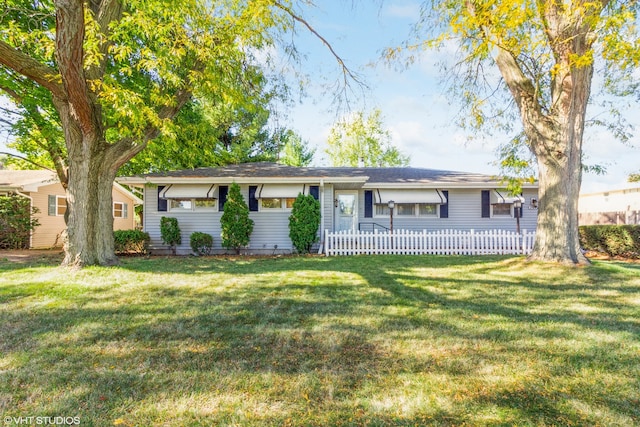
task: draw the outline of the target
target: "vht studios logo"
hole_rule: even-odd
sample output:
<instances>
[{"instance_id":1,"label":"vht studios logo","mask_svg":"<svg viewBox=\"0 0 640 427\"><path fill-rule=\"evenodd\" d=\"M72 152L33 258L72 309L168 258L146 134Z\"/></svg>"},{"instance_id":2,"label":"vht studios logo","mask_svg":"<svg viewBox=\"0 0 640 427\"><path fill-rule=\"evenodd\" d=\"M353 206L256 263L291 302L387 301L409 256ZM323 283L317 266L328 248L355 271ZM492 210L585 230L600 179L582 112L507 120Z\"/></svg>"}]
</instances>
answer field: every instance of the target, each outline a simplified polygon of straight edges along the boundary
<instances>
[{"instance_id":1,"label":"vht studios logo","mask_svg":"<svg viewBox=\"0 0 640 427\"><path fill-rule=\"evenodd\" d=\"M55 426L76 425L80 425L80 417L76 416L75 417L53 416L23 416L17 417L7 416L3 418L6 425L50 425Z\"/></svg>"}]
</instances>

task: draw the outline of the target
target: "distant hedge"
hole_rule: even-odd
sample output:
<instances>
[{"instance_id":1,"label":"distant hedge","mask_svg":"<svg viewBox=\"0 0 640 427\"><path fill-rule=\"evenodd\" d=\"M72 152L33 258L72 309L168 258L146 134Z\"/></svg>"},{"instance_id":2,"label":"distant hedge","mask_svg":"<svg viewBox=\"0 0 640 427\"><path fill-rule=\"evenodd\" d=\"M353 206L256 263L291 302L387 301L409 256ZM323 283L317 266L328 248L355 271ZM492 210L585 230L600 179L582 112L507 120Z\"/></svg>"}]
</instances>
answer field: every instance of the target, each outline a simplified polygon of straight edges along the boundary
<instances>
[{"instance_id":1,"label":"distant hedge","mask_svg":"<svg viewBox=\"0 0 640 427\"><path fill-rule=\"evenodd\" d=\"M611 256L621 256L631 258L640 258L640 225L593 225L579 227L580 239L581 245L583 249L596 251L605 253Z\"/></svg>"},{"instance_id":2,"label":"distant hedge","mask_svg":"<svg viewBox=\"0 0 640 427\"><path fill-rule=\"evenodd\" d=\"M138 230L115 230L114 234L115 252L121 254L132 253L141 254L145 254L148 252L148 248L150 237L148 233Z\"/></svg>"}]
</instances>

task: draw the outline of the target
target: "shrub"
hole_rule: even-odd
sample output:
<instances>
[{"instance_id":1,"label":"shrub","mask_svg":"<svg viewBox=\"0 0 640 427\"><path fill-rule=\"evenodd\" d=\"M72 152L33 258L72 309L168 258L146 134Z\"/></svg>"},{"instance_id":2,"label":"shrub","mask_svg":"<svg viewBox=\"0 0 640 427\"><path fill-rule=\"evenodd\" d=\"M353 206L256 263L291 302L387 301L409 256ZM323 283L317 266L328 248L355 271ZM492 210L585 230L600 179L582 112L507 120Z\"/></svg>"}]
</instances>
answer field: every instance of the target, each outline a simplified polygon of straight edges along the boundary
<instances>
[{"instance_id":1,"label":"shrub","mask_svg":"<svg viewBox=\"0 0 640 427\"><path fill-rule=\"evenodd\" d=\"M115 230L114 234L115 252L120 254L127 253L147 254L150 240L149 234L140 230Z\"/></svg>"},{"instance_id":2,"label":"shrub","mask_svg":"<svg viewBox=\"0 0 640 427\"><path fill-rule=\"evenodd\" d=\"M289 218L289 236L294 246L299 253L306 253L310 252L312 245L318 241L318 231L320 224L321 217L320 212L320 203L312 195L307 195L299 194L294 202L291 214Z\"/></svg>"},{"instance_id":3,"label":"shrub","mask_svg":"<svg viewBox=\"0 0 640 427\"><path fill-rule=\"evenodd\" d=\"M29 238L31 233L39 224L38 220L31 215L40 212L36 207L31 208L30 200L24 197L15 195L0 196L0 249L25 249L29 247Z\"/></svg>"},{"instance_id":4,"label":"shrub","mask_svg":"<svg viewBox=\"0 0 640 427\"><path fill-rule=\"evenodd\" d=\"M583 249L603 252L611 256L622 256L632 258L636 258L640 257L640 225L595 225L591 226L583 226L579 227L581 245Z\"/></svg>"},{"instance_id":5,"label":"shrub","mask_svg":"<svg viewBox=\"0 0 640 427\"><path fill-rule=\"evenodd\" d=\"M249 217L249 209L240 191L240 186L234 182L230 187L224 207L224 211L221 220L221 243L224 248L235 250L238 255L242 247L246 247L249 243L251 234L253 230L254 222Z\"/></svg>"},{"instance_id":6,"label":"shrub","mask_svg":"<svg viewBox=\"0 0 640 427\"><path fill-rule=\"evenodd\" d=\"M209 234L201 232L193 232L190 237L190 245L193 251L197 255L210 255L213 245L213 237Z\"/></svg>"},{"instance_id":7,"label":"shrub","mask_svg":"<svg viewBox=\"0 0 640 427\"><path fill-rule=\"evenodd\" d=\"M176 255L176 246L181 244L181 239L180 230L177 218L167 217L161 217L160 230L161 228L161 236L163 243L170 246L173 254Z\"/></svg>"}]
</instances>

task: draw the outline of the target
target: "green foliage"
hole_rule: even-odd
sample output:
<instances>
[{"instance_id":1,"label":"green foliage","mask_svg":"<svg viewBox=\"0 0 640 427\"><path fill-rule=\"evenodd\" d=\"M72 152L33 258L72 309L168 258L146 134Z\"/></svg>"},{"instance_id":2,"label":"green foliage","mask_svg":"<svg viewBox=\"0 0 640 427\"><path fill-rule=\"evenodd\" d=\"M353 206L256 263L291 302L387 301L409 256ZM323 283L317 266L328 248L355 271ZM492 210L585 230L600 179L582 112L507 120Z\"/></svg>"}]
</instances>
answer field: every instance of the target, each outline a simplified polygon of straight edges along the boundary
<instances>
[{"instance_id":1,"label":"green foliage","mask_svg":"<svg viewBox=\"0 0 640 427\"><path fill-rule=\"evenodd\" d=\"M150 240L149 234L140 230L115 230L114 235L115 253L125 254L130 253L145 254L147 253Z\"/></svg>"},{"instance_id":2,"label":"green foliage","mask_svg":"<svg viewBox=\"0 0 640 427\"><path fill-rule=\"evenodd\" d=\"M281 141L283 144L280 154L279 162L283 164L291 166L304 167L310 165L316 152L316 148L310 148L308 141L303 141L301 137L291 130L287 130L281 133Z\"/></svg>"},{"instance_id":3,"label":"green foliage","mask_svg":"<svg viewBox=\"0 0 640 427\"><path fill-rule=\"evenodd\" d=\"M310 252L312 245L319 240L318 231L321 219L320 204L313 196L307 195L299 194L294 202L289 220L289 236L294 246L299 253L306 253Z\"/></svg>"},{"instance_id":4,"label":"green foliage","mask_svg":"<svg viewBox=\"0 0 640 427\"><path fill-rule=\"evenodd\" d=\"M640 258L640 225L594 225L592 226L580 226L579 228L581 245L583 249L606 253L611 256L620 256L632 258Z\"/></svg>"},{"instance_id":5,"label":"green foliage","mask_svg":"<svg viewBox=\"0 0 640 427\"><path fill-rule=\"evenodd\" d=\"M39 221L31 216L39 211L36 207L31 208L30 199L16 195L10 195L8 196L0 196L0 249L25 249L29 247L29 238L32 231L39 225Z\"/></svg>"},{"instance_id":6,"label":"green foliage","mask_svg":"<svg viewBox=\"0 0 640 427\"><path fill-rule=\"evenodd\" d=\"M228 249L234 250L239 254L241 249L249 244L250 240L250 236L253 230L254 222L249 217L249 209L241 193L239 185L234 182L230 187L224 207L224 211L221 217L221 242L222 246Z\"/></svg>"},{"instance_id":7,"label":"green foliage","mask_svg":"<svg viewBox=\"0 0 640 427\"><path fill-rule=\"evenodd\" d=\"M633 173L635 174L630 174L628 180L630 182L640 182L640 173Z\"/></svg>"},{"instance_id":8,"label":"green foliage","mask_svg":"<svg viewBox=\"0 0 640 427\"><path fill-rule=\"evenodd\" d=\"M163 243L168 245L171 247L173 254L175 254L177 245L181 244L181 236L177 218L162 216L160 226L161 236Z\"/></svg>"},{"instance_id":9,"label":"green foliage","mask_svg":"<svg viewBox=\"0 0 640 427\"><path fill-rule=\"evenodd\" d=\"M190 236L190 245L194 254L199 255L210 255L213 245L213 237L209 234L201 232L193 232Z\"/></svg>"},{"instance_id":10,"label":"green foliage","mask_svg":"<svg viewBox=\"0 0 640 427\"><path fill-rule=\"evenodd\" d=\"M357 113L349 119L338 121L332 128L327 142L328 146L326 150L332 166L343 166L358 167L362 161L365 166L373 167L396 166L408 166L409 158L392 145L391 136L388 130L383 129L381 111L377 108L367 118L362 111Z\"/></svg>"}]
</instances>

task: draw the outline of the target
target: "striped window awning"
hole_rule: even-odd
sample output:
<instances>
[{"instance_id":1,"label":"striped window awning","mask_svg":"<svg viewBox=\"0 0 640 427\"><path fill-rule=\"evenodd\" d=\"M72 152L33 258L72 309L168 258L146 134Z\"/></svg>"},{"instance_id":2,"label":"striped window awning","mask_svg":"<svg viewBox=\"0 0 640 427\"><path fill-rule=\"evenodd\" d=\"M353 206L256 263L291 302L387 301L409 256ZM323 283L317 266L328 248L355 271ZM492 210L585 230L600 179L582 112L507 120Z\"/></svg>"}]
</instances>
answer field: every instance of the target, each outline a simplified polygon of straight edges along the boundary
<instances>
[{"instance_id":1,"label":"striped window awning","mask_svg":"<svg viewBox=\"0 0 640 427\"><path fill-rule=\"evenodd\" d=\"M266 198L294 198L301 194L307 194L309 191L309 185L305 186L304 184L264 184L258 188L255 194L255 199Z\"/></svg>"},{"instance_id":2,"label":"striped window awning","mask_svg":"<svg viewBox=\"0 0 640 427\"><path fill-rule=\"evenodd\" d=\"M501 192L497 190L492 190L490 200L492 204L511 204L518 200L524 204L525 199L521 196L505 196L506 192Z\"/></svg>"},{"instance_id":3,"label":"striped window awning","mask_svg":"<svg viewBox=\"0 0 640 427\"><path fill-rule=\"evenodd\" d=\"M159 197L166 199L218 199L218 186L214 184L173 184L166 187L160 192Z\"/></svg>"}]
</instances>

